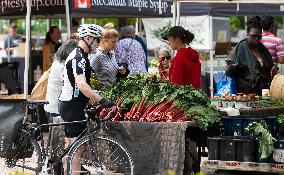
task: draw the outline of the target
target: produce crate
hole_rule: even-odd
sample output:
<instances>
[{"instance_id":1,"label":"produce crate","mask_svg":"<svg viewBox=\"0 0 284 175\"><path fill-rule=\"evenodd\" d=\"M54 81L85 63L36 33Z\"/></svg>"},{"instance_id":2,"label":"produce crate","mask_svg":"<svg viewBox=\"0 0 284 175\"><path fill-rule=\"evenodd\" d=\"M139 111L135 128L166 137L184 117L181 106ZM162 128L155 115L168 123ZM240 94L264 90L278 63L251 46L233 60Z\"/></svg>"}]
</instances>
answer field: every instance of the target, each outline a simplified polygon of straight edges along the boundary
<instances>
[{"instance_id":1,"label":"produce crate","mask_svg":"<svg viewBox=\"0 0 284 175\"><path fill-rule=\"evenodd\" d=\"M278 137L278 130L277 117L273 116L233 116L229 117L221 117L221 121L222 125L220 128L220 135L223 136L249 136L249 133L245 132L245 129L250 123L255 122L262 120L266 121L266 122L271 133L273 137Z\"/></svg>"},{"instance_id":2,"label":"produce crate","mask_svg":"<svg viewBox=\"0 0 284 175\"><path fill-rule=\"evenodd\" d=\"M284 163L284 140L279 140L275 143L274 147L275 145L275 149L273 155L273 162L278 163Z\"/></svg>"},{"instance_id":3,"label":"produce crate","mask_svg":"<svg viewBox=\"0 0 284 175\"><path fill-rule=\"evenodd\" d=\"M231 136L222 136L220 137L216 137L208 138L208 160L217 160L230 161L251 162L255 162L257 159L257 141L251 138L252 137L240 136L235 137Z\"/></svg>"}]
</instances>

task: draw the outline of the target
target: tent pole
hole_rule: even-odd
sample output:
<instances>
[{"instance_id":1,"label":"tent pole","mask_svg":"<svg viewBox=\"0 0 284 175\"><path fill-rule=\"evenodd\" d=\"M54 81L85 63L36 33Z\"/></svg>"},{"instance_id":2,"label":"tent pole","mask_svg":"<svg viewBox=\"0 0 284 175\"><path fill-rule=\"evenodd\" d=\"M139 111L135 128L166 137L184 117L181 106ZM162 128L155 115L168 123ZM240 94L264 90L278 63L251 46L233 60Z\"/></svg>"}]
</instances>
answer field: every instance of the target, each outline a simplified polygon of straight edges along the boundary
<instances>
[{"instance_id":1,"label":"tent pole","mask_svg":"<svg viewBox=\"0 0 284 175\"><path fill-rule=\"evenodd\" d=\"M8 52L6 52L7 54L7 61L10 62L11 57L11 53L10 49L11 45L10 46L11 41L9 40L11 40L10 35L10 31L11 21L9 18L8 23L8 46L7 44L8 48Z\"/></svg>"},{"instance_id":2,"label":"tent pole","mask_svg":"<svg viewBox=\"0 0 284 175\"><path fill-rule=\"evenodd\" d=\"M209 28L210 36L209 34L210 40L209 38L210 50L210 86L209 90L210 88L210 94L212 98L214 95L213 79L214 70L213 69L213 56L214 52L213 43L213 24L212 24L213 22L211 14L209 16Z\"/></svg>"},{"instance_id":3,"label":"tent pole","mask_svg":"<svg viewBox=\"0 0 284 175\"><path fill-rule=\"evenodd\" d=\"M67 30L67 40L69 40L71 36L71 19L70 15L69 2L68 0L65 1L66 16Z\"/></svg>"},{"instance_id":4,"label":"tent pole","mask_svg":"<svg viewBox=\"0 0 284 175\"><path fill-rule=\"evenodd\" d=\"M29 72L30 54L30 47L31 27L31 0L27 0L26 3L27 8L26 19L26 35L25 52L25 59L24 80L24 95L27 100L28 94L28 82Z\"/></svg>"},{"instance_id":5,"label":"tent pole","mask_svg":"<svg viewBox=\"0 0 284 175\"><path fill-rule=\"evenodd\" d=\"M177 21L177 13L176 10L177 12L176 6L177 8L177 0L174 0L173 3L173 19L174 27L176 25Z\"/></svg>"},{"instance_id":6,"label":"tent pole","mask_svg":"<svg viewBox=\"0 0 284 175\"><path fill-rule=\"evenodd\" d=\"M177 19L176 24L177 26L180 25L180 7L181 3L180 5L181 2L177 2L176 7L176 11L177 15L176 13Z\"/></svg>"},{"instance_id":7,"label":"tent pole","mask_svg":"<svg viewBox=\"0 0 284 175\"><path fill-rule=\"evenodd\" d=\"M135 34L136 36L139 32L139 20L136 16L135 27Z\"/></svg>"}]
</instances>

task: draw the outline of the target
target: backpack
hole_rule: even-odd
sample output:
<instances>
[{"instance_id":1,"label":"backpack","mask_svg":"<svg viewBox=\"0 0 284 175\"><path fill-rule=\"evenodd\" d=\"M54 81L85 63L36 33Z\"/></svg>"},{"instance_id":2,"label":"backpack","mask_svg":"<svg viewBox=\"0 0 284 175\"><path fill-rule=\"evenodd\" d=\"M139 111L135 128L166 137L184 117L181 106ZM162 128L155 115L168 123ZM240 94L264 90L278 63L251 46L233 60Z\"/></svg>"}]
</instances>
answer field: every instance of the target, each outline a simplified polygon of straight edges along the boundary
<instances>
[{"instance_id":1,"label":"backpack","mask_svg":"<svg viewBox=\"0 0 284 175\"><path fill-rule=\"evenodd\" d=\"M20 99L0 99L0 157L5 158L10 158L16 155L18 148L16 142L20 135L23 124L23 120L26 112L25 103L26 100Z\"/></svg>"}]
</instances>

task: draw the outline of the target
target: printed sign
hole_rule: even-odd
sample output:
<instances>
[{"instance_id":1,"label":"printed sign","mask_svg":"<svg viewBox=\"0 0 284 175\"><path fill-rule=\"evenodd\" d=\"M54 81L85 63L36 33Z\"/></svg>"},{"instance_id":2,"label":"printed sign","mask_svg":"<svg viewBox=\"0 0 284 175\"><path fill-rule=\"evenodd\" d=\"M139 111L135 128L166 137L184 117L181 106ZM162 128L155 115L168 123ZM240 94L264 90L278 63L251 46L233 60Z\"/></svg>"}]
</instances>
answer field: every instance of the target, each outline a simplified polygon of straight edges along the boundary
<instances>
[{"instance_id":1,"label":"printed sign","mask_svg":"<svg viewBox=\"0 0 284 175\"><path fill-rule=\"evenodd\" d=\"M48 15L65 14L65 0L31 0L31 4L32 8L31 13L32 11L32 15ZM28 0L0 0L0 16L25 16L26 12L26 1Z\"/></svg>"},{"instance_id":2,"label":"printed sign","mask_svg":"<svg viewBox=\"0 0 284 175\"><path fill-rule=\"evenodd\" d=\"M181 17L180 20L180 25L191 32L195 35L195 39L193 41L190 45L195 49L200 50L205 50L210 49L209 36L209 17L207 16L198 16L194 17ZM148 49L152 50L158 47L158 46L166 44L166 41L163 41L161 36L164 35L166 31L168 31L171 26L173 26L173 19L171 18L143 18L142 20L145 28L147 44Z\"/></svg>"},{"instance_id":3,"label":"printed sign","mask_svg":"<svg viewBox=\"0 0 284 175\"><path fill-rule=\"evenodd\" d=\"M168 16L172 16L171 10L172 2L173 1L164 0L158 1L160 0L73 0L73 10L71 11L75 12L87 14L99 15L104 16L136 16L134 17L144 16L151 17L160 16L164 17Z\"/></svg>"}]
</instances>

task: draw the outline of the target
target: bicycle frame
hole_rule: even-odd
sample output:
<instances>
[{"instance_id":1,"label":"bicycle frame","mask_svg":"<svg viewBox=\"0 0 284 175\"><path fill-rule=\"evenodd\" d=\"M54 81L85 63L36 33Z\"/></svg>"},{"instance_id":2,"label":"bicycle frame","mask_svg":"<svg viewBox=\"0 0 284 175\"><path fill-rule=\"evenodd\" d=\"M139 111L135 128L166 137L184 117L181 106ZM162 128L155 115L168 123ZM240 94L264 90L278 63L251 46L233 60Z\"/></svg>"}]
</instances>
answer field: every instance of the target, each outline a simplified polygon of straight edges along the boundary
<instances>
[{"instance_id":1,"label":"bicycle frame","mask_svg":"<svg viewBox=\"0 0 284 175\"><path fill-rule=\"evenodd\" d=\"M90 131L91 127L90 125L92 120L89 118L87 112L85 112L86 120L79 121L65 122L56 123L44 124L40 124L39 111L39 104L33 103L35 104L30 104L28 108L36 110L33 114L36 119L36 123L31 123L30 125L30 129L23 129L33 138L35 138L36 132L39 131L40 137L40 151L42 156L42 160L43 162L38 164L38 169L33 171L38 171L42 172L42 168L47 165L46 153L46 149L44 143L42 128L45 127L61 126L81 123L87 123L87 127L80 134L67 148L65 148L64 152L59 155L56 159L52 160L52 159L48 161L51 166L59 162L63 159L65 155L67 155L70 150L75 143L83 137L87 135L91 135ZM101 119L99 117L94 120L97 124L97 126L93 130L95 134L101 127L101 124L110 119L110 116L109 118ZM20 166L25 169L29 169L34 170L30 168L28 168L30 167Z\"/></svg>"}]
</instances>

